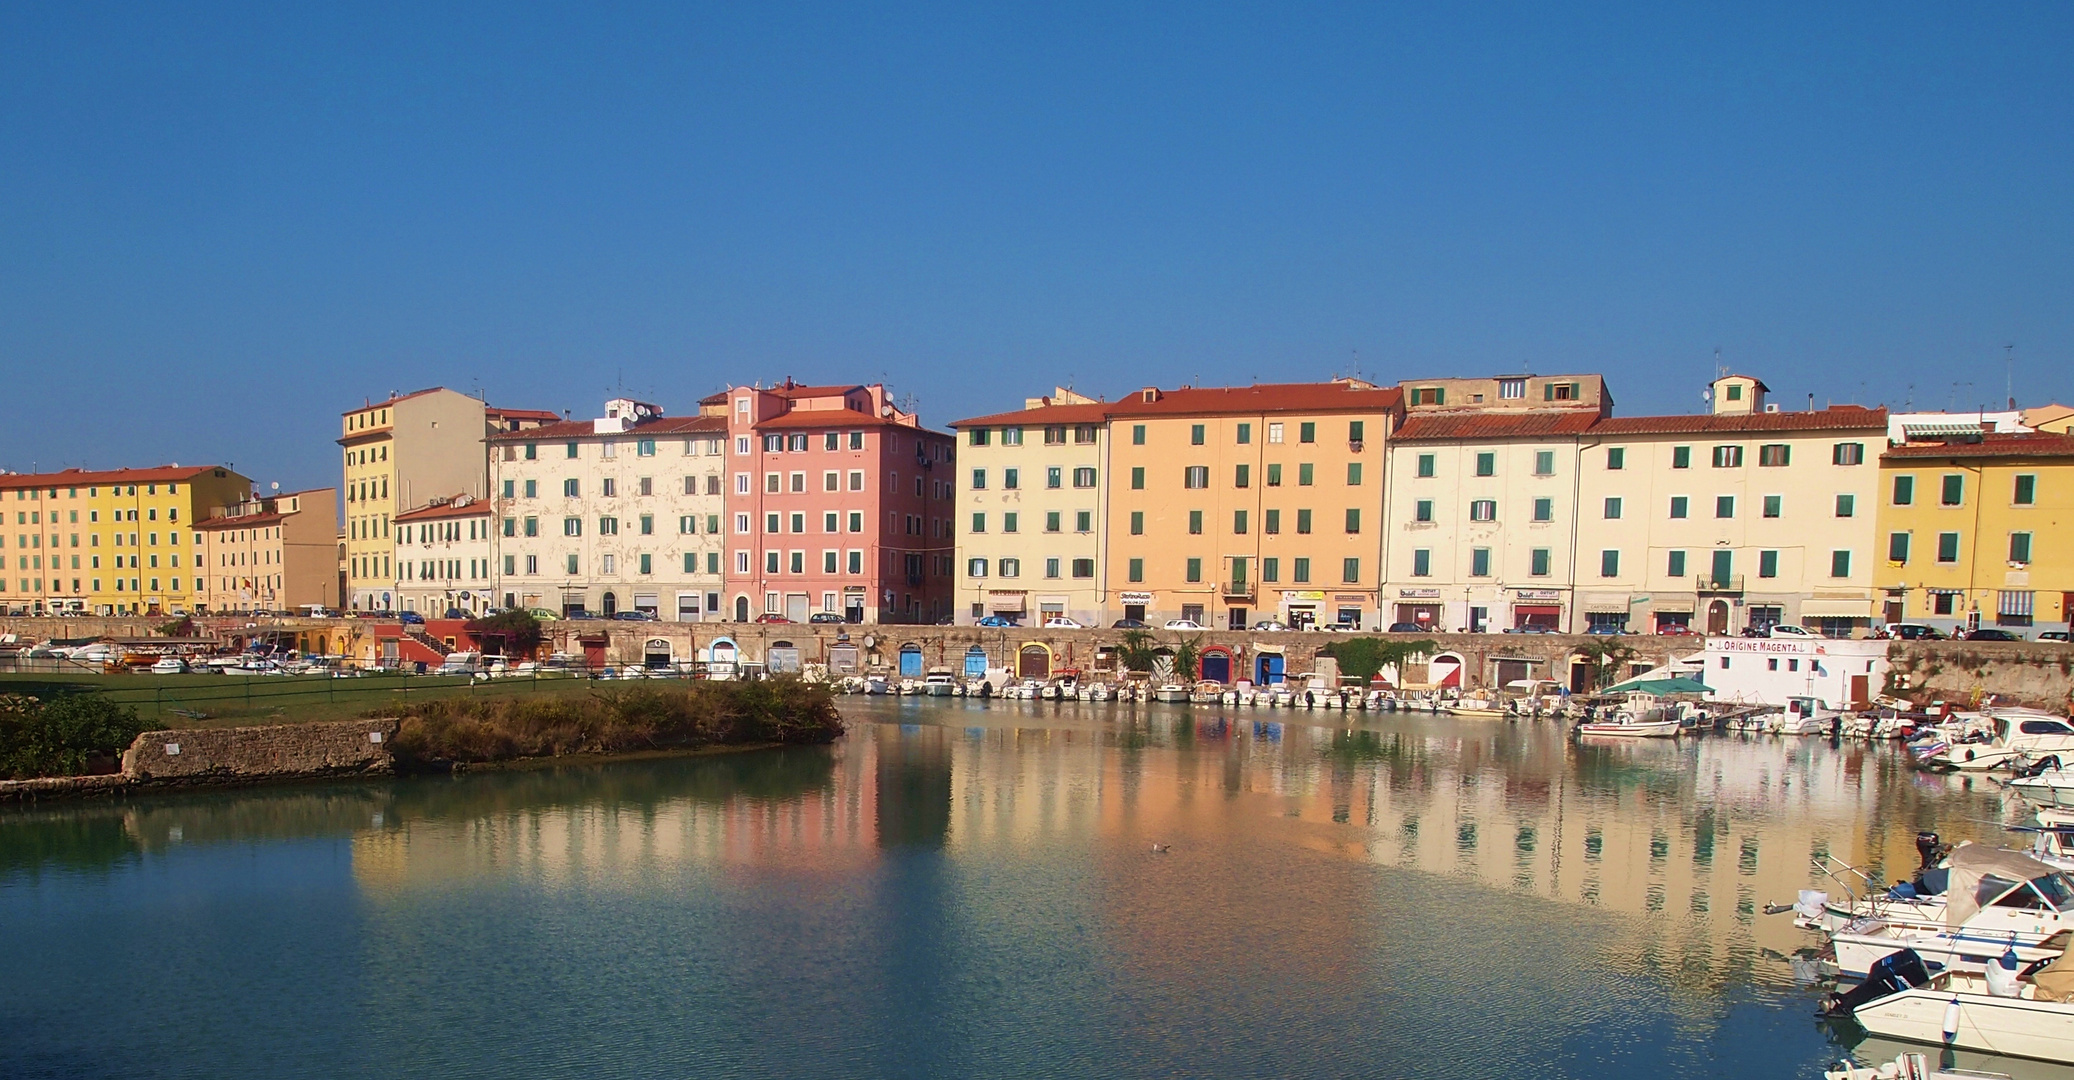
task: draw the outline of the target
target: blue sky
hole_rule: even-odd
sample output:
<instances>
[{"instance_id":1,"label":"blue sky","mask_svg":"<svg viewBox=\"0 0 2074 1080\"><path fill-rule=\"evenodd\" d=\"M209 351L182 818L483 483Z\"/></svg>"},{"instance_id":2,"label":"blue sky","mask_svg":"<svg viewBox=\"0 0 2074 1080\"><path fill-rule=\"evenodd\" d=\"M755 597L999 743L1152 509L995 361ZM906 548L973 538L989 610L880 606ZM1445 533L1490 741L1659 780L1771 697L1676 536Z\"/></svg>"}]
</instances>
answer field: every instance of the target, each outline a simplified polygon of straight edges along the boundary
<instances>
[{"instance_id":1,"label":"blue sky","mask_svg":"<svg viewBox=\"0 0 2074 1080\"><path fill-rule=\"evenodd\" d=\"M1012 406L1058 382L1108 396L1142 385L1315 378L1357 370L1379 380L1506 371L1604 371L1623 413L1694 410L1714 359L1766 378L1780 398L1970 406L2001 399L2010 354L2020 401L2074 400L2074 5L1993 5L1256 5L123 5L11 3L0 16L0 468L231 461L254 479L299 486L333 481L336 414L367 397L439 384L485 391L494 402L591 414L618 384L680 412L728 378L891 382L935 423Z\"/></svg>"}]
</instances>

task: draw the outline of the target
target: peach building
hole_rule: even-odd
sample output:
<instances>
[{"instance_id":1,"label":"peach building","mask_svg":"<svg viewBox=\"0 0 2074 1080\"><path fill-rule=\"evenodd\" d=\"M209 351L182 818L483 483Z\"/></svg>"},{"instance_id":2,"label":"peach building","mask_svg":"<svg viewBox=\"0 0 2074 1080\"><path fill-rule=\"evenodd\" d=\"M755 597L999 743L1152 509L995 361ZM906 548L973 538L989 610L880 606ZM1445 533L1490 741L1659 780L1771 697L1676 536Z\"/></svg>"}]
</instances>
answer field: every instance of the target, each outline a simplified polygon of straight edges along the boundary
<instances>
[{"instance_id":1,"label":"peach building","mask_svg":"<svg viewBox=\"0 0 2074 1080\"><path fill-rule=\"evenodd\" d=\"M337 490L332 487L264 496L252 495L235 504L217 507L194 527L197 551L196 611L203 612L291 611L309 604L335 608L339 603L335 550Z\"/></svg>"}]
</instances>

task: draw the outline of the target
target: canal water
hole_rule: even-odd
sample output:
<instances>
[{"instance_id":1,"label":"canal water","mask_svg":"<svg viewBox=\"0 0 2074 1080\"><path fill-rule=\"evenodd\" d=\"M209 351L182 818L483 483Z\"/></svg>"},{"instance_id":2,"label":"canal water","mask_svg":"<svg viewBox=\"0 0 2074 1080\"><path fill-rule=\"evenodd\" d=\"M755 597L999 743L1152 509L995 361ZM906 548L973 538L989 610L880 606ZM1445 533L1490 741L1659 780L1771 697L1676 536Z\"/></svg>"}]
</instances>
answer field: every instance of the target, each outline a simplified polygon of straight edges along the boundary
<instances>
[{"instance_id":1,"label":"canal water","mask_svg":"<svg viewBox=\"0 0 2074 1080\"><path fill-rule=\"evenodd\" d=\"M834 747L173 796L0 813L0 1077L1812 1077L1847 1049L1811 1017L1816 995L1791 957L1814 941L1763 906L1794 899L1818 854L1906 874L1919 827L1957 838L1998 838L2010 810L1993 784L1909 772L1893 748L1752 736L1581 745L1545 722L853 696L842 701L853 732Z\"/></svg>"}]
</instances>

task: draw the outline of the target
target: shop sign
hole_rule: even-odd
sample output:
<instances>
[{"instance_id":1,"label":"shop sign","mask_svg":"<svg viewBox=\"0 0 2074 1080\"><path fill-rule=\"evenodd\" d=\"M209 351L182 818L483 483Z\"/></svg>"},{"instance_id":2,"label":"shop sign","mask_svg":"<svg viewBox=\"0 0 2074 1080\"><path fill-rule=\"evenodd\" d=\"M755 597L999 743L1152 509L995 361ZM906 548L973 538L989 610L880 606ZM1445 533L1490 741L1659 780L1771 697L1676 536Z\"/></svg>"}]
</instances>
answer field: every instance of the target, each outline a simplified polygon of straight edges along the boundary
<instances>
[{"instance_id":1,"label":"shop sign","mask_svg":"<svg viewBox=\"0 0 2074 1080\"><path fill-rule=\"evenodd\" d=\"M1154 601L1154 594L1147 592L1120 592L1117 597L1121 603L1132 605L1151 605Z\"/></svg>"},{"instance_id":2,"label":"shop sign","mask_svg":"<svg viewBox=\"0 0 2074 1080\"><path fill-rule=\"evenodd\" d=\"M1561 599L1560 590L1536 589L1520 589L1514 591L1515 599L1524 600L1552 601Z\"/></svg>"},{"instance_id":3,"label":"shop sign","mask_svg":"<svg viewBox=\"0 0 2074 1080\"><path fill-rule=\"evenodd\" d=\"M1440 599L1440 590L1436 588L1401 588L1398 595L1402 599Z\"/></svg>"},{"instance_id":4,"label":"shop sign","mask_svg":"<svg viewBox=\"0 0 2074 1080\"><path fill-rule=\"evenodd\" d=\"M1323 601L1326 594L1320 589L1319 591L1285 591L1283 595L1285 600L1304 601Z\"/></svg>"},{"instance_id":5,"label":"shop sign","mask_svg":"<svg viewBox=\"0 0 2074 1080\"><path fill-rule=\"evenodd\" d=\"M1333 598L1336 603L1350 603L1359 604L1366 603L1368 597L1364 594L1336 594Z\"/></svg>"}]
</instances>

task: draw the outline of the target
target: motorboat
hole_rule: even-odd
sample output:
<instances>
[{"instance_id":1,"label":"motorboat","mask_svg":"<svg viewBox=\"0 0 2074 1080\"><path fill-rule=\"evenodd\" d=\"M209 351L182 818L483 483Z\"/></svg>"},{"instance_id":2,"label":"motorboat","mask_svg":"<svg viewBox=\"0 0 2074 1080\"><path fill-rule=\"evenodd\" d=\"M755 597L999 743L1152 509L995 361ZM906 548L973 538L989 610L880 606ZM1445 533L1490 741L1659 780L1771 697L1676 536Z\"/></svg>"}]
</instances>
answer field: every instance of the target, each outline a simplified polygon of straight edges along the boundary
<instances>
[{"instance_id":1,"label":"motorboat","mask_svg":"<svg viewBox=\"0 0 2074 1080\"><path fill-rule=\"evenodd\" d=\"M187 664L181 659L174 656L163 656L149 667L149 673L160 675L180 674L187 671Z\"/></svg>"},{"instance_id":2,"label":"motorboat","mask_svg":"<svg viewBox=\"0 0 2074 1080\"><path fill-rule=\"evenodd\" d=\"M1676 719L1638 720L1630 719L1626 713L1616 713L1611 719L1583 722L1576 727L1577 734L1584 736L1610 736L1634 738L1674 738L1681 732L1681 723Z\"/></svg>"},{"instance_id":3,"label":"motorboat","mask_svg":"<svg viewBox=\"0 0 2074 1080\"><path fill-rule=\"evenodd\" d=\"M946 669L936 669L926 675L923 684L923 693L927 696L953 696L958 688L955 677Z\"/></svg>"},{"instance_id":4,"label":"motorboat","mask_svg":"<svg viewBox=\"0 0 2074 1080\"><path fill-rule=\"evenodd\" d=\"M892 686L887 676L880 674L866 676L864 683L864 693L868 695L886 695L892 692Z\"/></svg>"},{"instance_id":5,"label":"motorboat","mask_svg":"<svg viewBox=\"0 0 2074 1080\"><path fill-rule=\"evenodd\" d=\"M1493 697L1476 696L1462 698L1449 705L1446 710L1449 714L1466 718L1493 719L1503 719L1506 715L1503 700Z\"/></svg>"},{"instance_id":6,"label":"motorboat","mask_svg":"<svg viewBox=\"0 0 2074 1080\"><path fill-rule=\"evenodd\" d=\"M1978 971L1991 959L2014 947L2028 961L2040 958L2037 950L2058 951L2074 934L2074 882L2065 870L2021 852L1968 842L1954 848L1945 867L1925 867L1912 882L1895 886L1885 894L1837 906L1821 893L1803 895L1797 923L1829 931L1840 974L1862 979L1879 958L1903 947L1915 949L1928 965L1939 970ZM1918 836L1918 850L1926 850L1924 836ZM1935 835L1924 834L1934 850Z\"/></svg>"},{"instance_id":7,"label":"motorboat","mask_svg":"<svg viewBox=\"0 0 2074 1080\"><path fill-rule=\"evenodd\" d=\"M1787 735L1811 735L1828 733L1841 722L1842 711L1829 708L1818 699L1806 696L1789 697L1783 713L1776 714L1776 733Z\"/></svg>"},{"instance_id":8,"label":"motorboat","mask_svg":"<svg viewBox=\"0 0 2074 1080\"><path fill-rule=\"evenodd\" d=\"M1919 766L1938 770L1983 771L2012 767L2020 763L2047 764L2056 767L2063 762L2074 762L2074 725L2064 718L2045 711L2023 708L2004 708L1987 713L1983 740L1974 743L1965 736L1942 740L1944 745L1916 753Z\"/></svg>"},{"instance_id":9,"label":"motorboat","mask_svg":"<svg viewBox=\"0 0 2074 1080\"><path fill-rule=\"evenodd\" d=\"M2074 769L2062 767L2046 770L2032 775L2020 777L2010 781L2008 787L2034 806L2053 809L2074 810Z\"/></svg>"},{"instance_id":10,"label":"motorboat","mask_svg":"<svg viewBox=\"0 0 2074 1080\"><path fill-rule=\"evenodd\" d=\"M1175 704L1186 704L1190 702L1191 691L1188 686L1178 683L1163 683L1153 690L1153 700L1157 702Z\"/></svg>"},{"instance_id":11,"label":"motorboat","mask_svg":"<svg viewBox=\"0 0 2074 1080\"><path fill-rule=\"evenodd\" d=\"M1827 997L1822 1008L1830 1015L1847 1016L1872 1035L1915 1043L1980 1050L2006 1056L2074 1065L2074 963L2056 959L2039 965L2022 965L2012 956L1997 958L1997 963L1984 972L1945 971L1933 974L1914 950L1901 949L1875 963L1866 980L1848 993Z\"/></svg>"}]
</instances>

